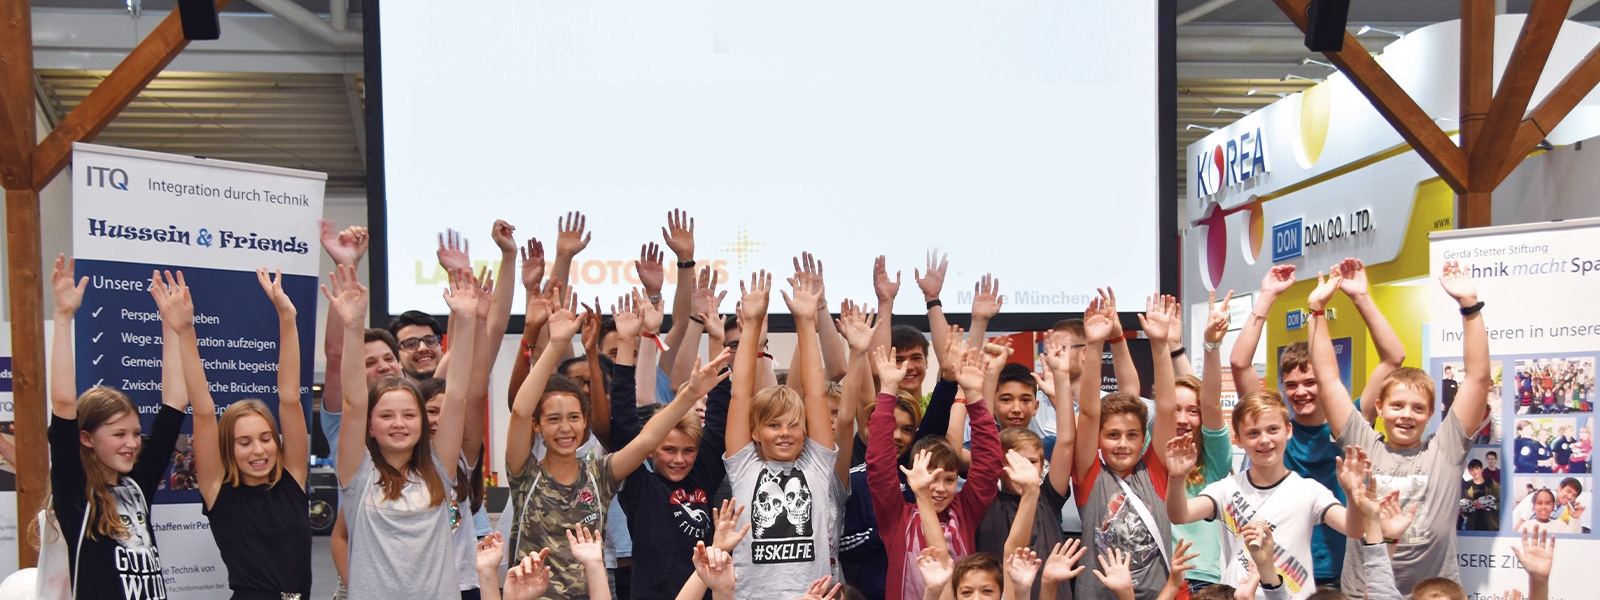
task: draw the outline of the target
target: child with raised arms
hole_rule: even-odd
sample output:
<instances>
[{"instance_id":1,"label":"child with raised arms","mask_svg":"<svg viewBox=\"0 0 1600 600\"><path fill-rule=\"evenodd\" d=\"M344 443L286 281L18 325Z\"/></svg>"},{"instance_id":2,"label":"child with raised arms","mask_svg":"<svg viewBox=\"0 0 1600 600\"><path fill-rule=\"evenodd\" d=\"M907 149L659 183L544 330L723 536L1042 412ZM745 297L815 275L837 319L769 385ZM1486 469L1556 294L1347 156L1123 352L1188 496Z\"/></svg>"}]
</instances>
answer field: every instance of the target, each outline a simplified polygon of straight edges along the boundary
<instances>
[{"instance_id":1,"label":"child with raised arms","mask_svg":"<svg viewBox=\"0 0 1600 600\"><path fill-rule=\"evenodd\" d=\"M351 600L405 598L451 599L460 597L452 550L452 529L471 524L451 517L449 490L454 484L454 470L445 467L444 457L452 459L460 455L465 422L464 407L469 369L451 369L447 376L447 391L436 436L430 431L424 399L416 386L400 378L379 379L369 391L362 364L361 324L365 321L368 301L366 288L357 281L355 269L341 264L324 291L346 327L341 377L346 397L344 416L363 427L343 427L340 432L337 471L341 487L340 498L350 538L348 595ZM450 330L458 364L471 364L476 332L472 326L480 289L469 270L453 270L445 299L451 311Z\"/></svg>"},{"instance_id":2,"label":"child with raised arms","mask_svg":"<svg viewBox=\"0 0 1600 600\"><path fill-rule=\"evenodd\" d=\"M74 261L58 254L52 274L55 302L54 335L50 371L51 422L48 430L51 464L51 506L68 546L74 597L87 599L140 597L159 600L167 597L164 576L150 517L150 503L171 461L189 402L182 389L176 339L169 330L163 332L162 406L155 417L152 434L145 440L138 410L125 393L99 385L77 395L75 385L72 322L81 306L88 277L73 281Z\"/></svg>"},{"instance_id":3,"label":"child with raised arms","mask_svg":"<svg viewBox=\"0 0 1600 600\"><path fill-rule=\"evenodd\" d=\"M548 321L549 341L520 388L514 402L506 440L506 463L512 486L511 557L513 562L548 547L553 576L546 595L558 598L581 598L599 594L582 575L574 549L563 533L580 528L605 529L607 510L624 480L635 471L689 413L696 401L726 376L718 373L729 358L725 354L702 366L698 365L676 397L641 429L636 437L613 453L603 456L579 455L579 448L588 433L588 396L572 380L552 374L579 327L579 318L573 311L577 296L561 295ZM537 462L530 457L535 431L543 438L547 452Z\"/></svg>"},{"instance_id":4,"label":"child with raised arms","mask_svg":"<svg viewBox=\"0 0 1600 600\"><path fill-rule=\"evenodd\" d=\"M1387 376L1372 399L1387 431L1381 436L1355 409L1343 383L1325 317L1325 307L1345 276L1364 278L1360 264L1349 260L1332 268L1331 276L1322 277L1308 299L1310 311L1310 349L1322 405L1338 447L1358 446L1371 456L1379 495L1399 490L1402 505L1420 505L1415 521L1393 545L1394 574L1399 590L1409 590L1426 577L1459 578L1455 530L1462 470L1472 443L1469 434L1481 426L1491 383L1488 339L1481 304L1469 275L1454 261L1446 262L1439 277L1443 289L1460 305L1464 370L1454 404L1433 436L1424 439L1424 432L1435 410L1435 382L1422 370L1404 367ZM1365 583L1355 539L1350 539L1341 589L1363 590Z\"/></svg>"},{"instance_id":5,"label":"child with raised arms","mask_svg":"<svg viewBox=\"0 0 1600 600\"><path fill-rule=\"evenodd\" d=\"M202 500L236 600L278 598L286 594L310 595L312 580L310 527L305 486L308 469L309 443L300 390L300 350L295 307L282 288L282 274L257 270L258 281L276 311L279 325L278 406L279 421L261 400L245 399L229 405L218 419L198 345L192 297L180 271L175 279L157 280L150 286L165 325L177 335L185 388L194 406L193 445Z\"/></svg>"}]
</instances>

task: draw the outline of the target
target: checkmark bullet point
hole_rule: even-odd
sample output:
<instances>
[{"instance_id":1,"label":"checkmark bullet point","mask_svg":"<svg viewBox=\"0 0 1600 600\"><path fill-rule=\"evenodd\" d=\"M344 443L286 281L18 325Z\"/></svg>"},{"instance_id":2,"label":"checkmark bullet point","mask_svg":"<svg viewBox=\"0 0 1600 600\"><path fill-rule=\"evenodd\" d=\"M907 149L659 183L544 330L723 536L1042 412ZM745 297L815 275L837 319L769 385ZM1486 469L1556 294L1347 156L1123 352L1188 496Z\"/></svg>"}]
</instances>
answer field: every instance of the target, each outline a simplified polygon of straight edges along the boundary
<instances>
[{"instance_id":1,"label":"checkmark bullet point","mask_svg":"<svg viewBox=\"0 0 1600 600\"><path fill-rule=\"evenodd\" d=\"M101 354L92 360L92 364L98 365L101 360L104 356L105 355Z\"/></svg>"},{"instance_id":2,"label":"checkmark bullet point","mask_svg":"<svg viewBox=\"0 0 1600 600\"><path fill-rule=\"evenodd\" d=\"M91 315L93 317L98 317L101 312L103 311L104 307L100 307L95 310Z\"/></svg>"},{"instance_id":3,"label":"checkmark bullet point","mask_svg":"<svg viewBox=\"0 0 1600 600\"><path fill-rule=\"evenodd\" d=\"M104 379L103 378L99 378L101 379L98 379L95 385L98 386L102 384L103 384Z\"/></svg>"},{"instance_id":4,"label":"checkmark bullet point","mask_svg":"<svg viewBox=\"0 0 1600 600\"><path fill-rule=\"evenodd\" d=\"M104 334L104 332L100 332L102 333L97 334L93 337L91 341L97 343L101 338Z\"/></svg>"}]
</instances>

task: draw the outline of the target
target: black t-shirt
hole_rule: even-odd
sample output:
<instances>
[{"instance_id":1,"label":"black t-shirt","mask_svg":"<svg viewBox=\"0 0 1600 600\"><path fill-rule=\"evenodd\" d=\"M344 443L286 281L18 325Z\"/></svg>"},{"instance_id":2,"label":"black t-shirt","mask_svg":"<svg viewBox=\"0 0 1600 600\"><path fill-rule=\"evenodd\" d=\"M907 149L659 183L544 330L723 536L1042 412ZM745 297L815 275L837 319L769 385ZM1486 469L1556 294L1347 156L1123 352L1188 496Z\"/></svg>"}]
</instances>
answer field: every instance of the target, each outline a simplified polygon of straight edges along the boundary
<instances>
[{"instance_id":1,"label":"black t-shirt","mask_svg":"<svg viewBox=\"0 0 1600 600\"><path fill-rule=\"evenodd\" d=\"M632 557L632 597L641 600L653 598L674 598L687 580L694 575L692 556L697 541L713 542L714 525L711 510L715 493L726 478L724 460L726 418L731 396L731 384L725 379L708 393L704 427L695 463L683 481L673 482L643 465L631 473L618 496L636 549ZM610 390L612 443L618 447L629 444L643 428L637 416L634 366L618 364L614 368Z\"/></svg>"},{"instance_id":2,"label":"black t-shirt","mask_svg":"<svg viewBox=\"0 0 1600 600\"><path fill-rule=\"evenodd\" d=\"M311 535L307 493L294 478L285 471L275 485L243 486L221 485L211 508L203 511L210 521L212 533L228 571L229 588L237 592L266 592L275 597L285 592L298 593L309 599L311 591Z\"/></svg>"},{"instance_id":3,"label":"black t-shirt","mask_svg":"<svg viewBox=\"0 0 1600 600\"><path fill-rule=\"evenodd\" d=\"M1061 512L1066 505L1071 492L1069 487L1067 495L1058 494L1045 476L1038 499L1029 546L1043 559L1048 557L1055 544L1062 542L1064 538L1060 525ZM1001 490L990 505L979 524L975 538L976 551L1001 554L1012 523L1015 519L1022 500L1021 496ZM1070 584L1057 587L1057 600L1069 600L1073 597ZM1038 598L1040 581L1036 579L1031 597Z\"/></svg>"},{"instance_id":4,"label":"black t-shirt","mask_svg":"<svg viewBox=\"0 0 1600 600\"><path fill-rule=\"evenodd\" d=\"M111 491L117 503L117 510L130 536L120 540L83 532L85 515L92 533L96 516L91 512L86 495L86 478L79 454L79 427L76 419L54 418L49 427L51 458L52 505L71 554L76 597L85 599L138 598L160 600L168 598L149 511L154 494L170 463L185 413L162 404L134 466Z\"/></svg>"}]
</instances>

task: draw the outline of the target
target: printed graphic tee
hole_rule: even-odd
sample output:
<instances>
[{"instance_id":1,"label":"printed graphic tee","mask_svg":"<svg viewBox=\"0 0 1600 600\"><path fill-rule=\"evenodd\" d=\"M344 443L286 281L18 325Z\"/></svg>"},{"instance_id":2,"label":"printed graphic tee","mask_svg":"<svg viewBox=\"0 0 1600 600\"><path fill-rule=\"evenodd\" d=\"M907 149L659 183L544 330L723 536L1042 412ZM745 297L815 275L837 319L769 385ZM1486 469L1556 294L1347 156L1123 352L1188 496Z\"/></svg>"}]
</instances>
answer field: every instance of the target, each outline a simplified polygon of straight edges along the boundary
<instances>
[{"instance_id":1,"label":"printed graphic tee","mask_svg":"<svg viewBox=\"0 0 1600 600\"><path fill-rule=\"evenodd\" d=\"M739 524L751 523L751 530L733 552L734 563L740 575L736 598L800 597L816 579L836 574L833 559L837 554L839 508L845 498L845 490L833 472L836 451L808 439L796 462L771 462L761 460L753 442L724 460L733 497L748 506Z\"/></svg>"},{"instance_id":2,"label":"printed graphic tee","mask_svg":"<svg viewBox=\"0 0 1600 600\"><path fill-rule=\"evenodd\" d=\"M1265 521L1271 528L1276 549L1274 562L1288 596L1297 599L1306 598L1316 591L1311 543L1313 527L1323 522L1326 511L1340 504L1330 490L1314 480L1306 479L1291 471L1282 480L1259 487L1246 470L1205 486L1200 495L1213 500L1215 512L1210 520L1220 522L1224 583L1237 586L1246 576L1252 560L1240 532L1241 528L1257 521ZM1265 593L1258 590L1257 598L1266 598Z\"/></svg>"}]
</instances>

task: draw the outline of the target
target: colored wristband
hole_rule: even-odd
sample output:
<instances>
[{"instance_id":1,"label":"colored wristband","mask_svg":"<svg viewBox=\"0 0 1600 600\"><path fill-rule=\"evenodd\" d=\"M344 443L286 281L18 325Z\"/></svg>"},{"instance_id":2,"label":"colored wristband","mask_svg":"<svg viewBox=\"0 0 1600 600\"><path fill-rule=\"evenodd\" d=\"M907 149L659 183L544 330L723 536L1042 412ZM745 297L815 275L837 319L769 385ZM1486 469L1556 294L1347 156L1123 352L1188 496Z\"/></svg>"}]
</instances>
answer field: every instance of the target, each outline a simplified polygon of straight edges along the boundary
<instances>
[{"instance_id":1,"label":"colored wristband","mask_svg":"<svg viewBox=\"0 0 1600 600\"><path fill-rule=\"evenodd\" d=\"M1326 309L1322 310L1308 310L1314 316L1326 316Z\"/></svg>"},{"instance_id":2,"label":"colored wristband","mask_svg":"<svg viewBox=\"0 0 1600 600\"><path fill-rule=\"evenodd\" d=\"M1480 301L1475 304L1470 306L1460 308L1460 314L1465 317L1476 313L1482 310L1485 305L1484 301Z\"/></svg>"},{"instance_id":3,"label":"colored wristband","mask_svg":"<svg viewBox=\"0 0 1600 600\"><path fill-rule=\"evenodd\" d=\"M1126 340L1126 338L1122 336L1117 336L1107 340L1107 344L1115 344L1124 343Z\"/></svg>"},{"instance_id":4,"label":"colored wristband","mask_svg":"<svg viewBox=\"0 0 1600 600\"><path fill-rule=\"evenodd\" d=\"M706 320L697 315L693 315L688 318L694 322L705 326Z\"/></svg>"}]
</instances>

